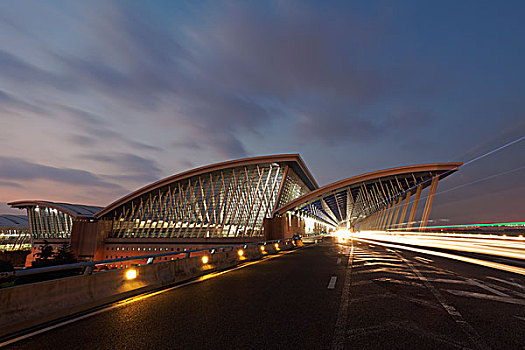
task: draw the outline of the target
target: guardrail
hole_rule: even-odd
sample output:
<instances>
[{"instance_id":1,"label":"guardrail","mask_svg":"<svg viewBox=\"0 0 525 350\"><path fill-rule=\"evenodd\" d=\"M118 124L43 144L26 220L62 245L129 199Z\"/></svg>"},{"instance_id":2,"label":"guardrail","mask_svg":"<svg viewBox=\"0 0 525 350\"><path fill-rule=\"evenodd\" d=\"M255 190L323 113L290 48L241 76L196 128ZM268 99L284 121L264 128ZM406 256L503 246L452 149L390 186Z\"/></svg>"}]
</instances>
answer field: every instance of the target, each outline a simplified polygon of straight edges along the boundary
<instances>
[{"instance_id":1,"label":"guardrail","mask_svg":"<svg viewBox=\"0 0 525 350\"><path fill-rule=\"evenodd\" d=\"M4 278L19 277L44 273L51 272L64 271L78 269L84 269L83 274L86 275L93 273L95 266L111 264L128 261L141 260L147 259L147 264L152 264L156 258L171 256L185 255L182 259L190 258L192 253L207 252L213 254L220 249L230 249L232 252L235 248L242 247L245 249L250 246L265 246L269 244L278 244L282 242L287 243L297 241L291 238L289 239L283 239L267 241L243 243L233 245L219 246L175 252L160 253L111 259L96 261L90 261L44 267L36 268L30 268L5 272L0 272L0 279Z\"/></svg>"},{"instance_id":2,"label":"guardrail","mask_svg":"<svg viewBox=\"0 0 525 350\"><path fill-rule=\"evenodd\" d=\"M0 304L2 308L0 315L0 338L9 337L18 332L103 305L186 281L217 271L233 267L244 261L259 259L266 255L273 255L282 250L289 250L302 246L298 241L291 239L276 240L210 247L179 252L170 252L71 264L23 270L8 274L10 276L23 276L34 274L84 268L84 274L42 281L35 283L22 284L0 289ZM124 268L116 268L94 273L93 268L97 266L134 260L147 260L147 262ZM182 258L166 260L159 258L182 255ZM159 263L153 263L157 258Z\"/></svg>"}]
</instances>

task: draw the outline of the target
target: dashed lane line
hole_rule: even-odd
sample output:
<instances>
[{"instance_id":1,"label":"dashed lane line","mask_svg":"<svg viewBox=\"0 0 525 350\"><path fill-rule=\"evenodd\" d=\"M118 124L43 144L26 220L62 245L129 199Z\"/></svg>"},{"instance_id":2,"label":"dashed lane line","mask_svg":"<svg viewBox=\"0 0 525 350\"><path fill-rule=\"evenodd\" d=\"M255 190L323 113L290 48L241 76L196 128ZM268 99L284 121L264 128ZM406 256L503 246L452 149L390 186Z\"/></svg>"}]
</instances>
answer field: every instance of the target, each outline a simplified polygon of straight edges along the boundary
<instances>
[{"instance_id":1,"label":"dashed lane line","mask_svg":"<svg viewBox=\"0 0 525 350\"><path fill-rule=\"evenodd\" d=\"M346 333L348 314L349 303L350 293L351 277L353 260L354 254L354 243L352 239L352 244L348 260L345 274L340 302L337 319L335 327L333 339L331 349L336 350L344 349L344 345L346 340Z\"/></svg>"},{"instance_id":2,"label":"dashed lane line","mask_svg":"<svg viewBox=\"0 0 525 350\"><path fill-rule=\"evenodd\" d=\"M334 289L335 287L335 283L336 285L337 278L336 276L332 276L330 280L327 288L330 289Z\"/></svg>"}]
</instances>

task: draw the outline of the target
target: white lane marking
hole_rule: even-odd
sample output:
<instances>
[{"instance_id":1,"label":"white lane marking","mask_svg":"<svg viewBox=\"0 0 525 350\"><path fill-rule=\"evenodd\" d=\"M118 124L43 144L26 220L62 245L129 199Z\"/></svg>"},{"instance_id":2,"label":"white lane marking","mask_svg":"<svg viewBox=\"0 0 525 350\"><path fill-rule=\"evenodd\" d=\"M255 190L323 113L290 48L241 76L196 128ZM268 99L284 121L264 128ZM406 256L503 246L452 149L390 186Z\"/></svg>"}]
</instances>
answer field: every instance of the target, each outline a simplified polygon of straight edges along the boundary
<instances>
[{"instance_id":1,"label":"white lane marking","mask_svg":"<svg viewBox=\"0 0 525 350\"><path fill-rule=\"evenodd\" d=\"M338 313L331 349L337 350L344 349L346 341L346 334L347 324L350 293L351 277L353 261L354 249L354 240L352 240L352 244L351 251L347 264L346 272L344 276L344 280Z\"/></svg>"},{"instance_id":2,"label":"white lane marking","mask_svg":"<svg viewBox=\"0 0 525 350\"><path fill-rule=\"evenodd\" d=\"M509 297L504 297L486 294L471 292L460 290L449 290L447 289L446 291L452 294L459 296L463 296L489 300L502 302L521 305L525 305L525 300Z\"/></svg>"},{"instance_id":3,"label":"white lane marking","mask_svg":"<svg viewBox=\"0 0 525 350\"><path fill-rule=\"evenodd\" d=\"M512 282L498 278L491 276L487 276L487 278L504 283L523 289L525 289L525 286L522 285L518 283Z\"/></svg>"},{"instance_id":4,"label":"white lane marking","mask_svg":"<svg viewBox=\"0 0 525 350\"><path fill-rule=\"evenodd\" d=\"M405 281L389 278L384 277L382 278L376 278L372 280L374 281L383 282L387 282L404 285L410 285L420 287L425 287L421 284L416 282Z\"/></svg>"},{"instance_id":5,"label":"white lane marking","mask_svg":"<svg viewBox=\"0 0 525 350\"><path fill-rule=\"evenodd\" d=\"M439 283L460 284L468 284L466 281L462 280L447 279L441 278L428 278L426 279L430 282Z\"/></svg>"},{"instance_id":6,"label":"white lane marking","mask_svg":"<svg viewBox=\"0 0 525 350\"><path fill-rule=\"evenodd\" d=\"M336 285L337 278L336 276L332 276L330 280L327 288L330 289L334 289L335 287L335 283Z\"/></svg>"},{"instance_id":7,"label":"white lane marking","mask_svg":"<svg viewBox=\"0 0 525 350\"><path fill-rule=\"evenodd\" d=\"M118 301L111 305L83 315L64 321L52 325L11 339L0 343L0 348L17 342L49 331L99 314L105 312L125 306L131 303L145 299L160 294L193 284L199 283L212 278L256 264L269 260L310 247L315 245L301 247L290 251L284 251L277 255L270 256L240 265L231 269L202 276L196 279L168 288L153 292L148 292L141 294L119 301Z\"/></svg>"},{"instance_id":8,"label":"white lane marking","mask_svg":"<svg viewBox=\"0 0 525 350\"><path fill-rule=\"evenodd\" d=\"M340 257L339 259L338 257L337 262L336 264L340 264L342 259Z\"/></svg>"},{"instance_id":9,"label":"white lane marking","mask_svg":"<svg viewBox=\"0 0 525 350\"><path fill-rule=\"evenodd\" d=\"M414 258L422 262L427 263L432 263L433 261L434 260L424 258L422 257L417 257L419 256L415 257Z\"/></svg>"},{"instance_id":10,"label":"white lane marking","mask_svg":"<svg viewBox=\"0 0 525 350\"><path fill-rule=\"evenodd\" d=\"M477 281L469 279L470 280L467 280L469 284L477 286L496 295L504 297L508 297L510 296L506 294L497 290Z\"/></svg>"},{"instance_id":11,"label":"white lane marking","mask_svg":"<svg viewBox=\"0 0 525 350\"><path fill-rule=\"evenodd\" d=\"M406 263L414 273L423 283L430 291L441 305L451 317L462 329L464 333L468 336L470 340L477 349L490 349L490 347L485 343L481 337L477 332L463 317L460 312L453 307L454 306L448 304L445 299L439 291L430 283L426 277L422 275L420 271L408 260L403 257L399 252L395 254Z\"/></svg>"}]
</instances>

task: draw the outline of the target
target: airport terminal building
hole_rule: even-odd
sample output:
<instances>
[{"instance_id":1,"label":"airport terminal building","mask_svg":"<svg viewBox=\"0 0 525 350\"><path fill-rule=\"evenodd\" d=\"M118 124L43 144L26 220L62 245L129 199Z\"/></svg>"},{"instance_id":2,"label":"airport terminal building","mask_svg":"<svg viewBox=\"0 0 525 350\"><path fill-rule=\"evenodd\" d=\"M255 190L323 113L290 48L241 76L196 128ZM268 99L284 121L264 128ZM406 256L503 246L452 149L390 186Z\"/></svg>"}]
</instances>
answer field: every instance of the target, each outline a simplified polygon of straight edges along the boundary
<instances>
[{"instance_id":1,"label":"airport terminal building","mask_svg":"<svg viewBox=\"0 0 525 350\"><path fill-rule=\"evenodd\" d=\"M329 232L340 227L351 229L413 229L417 221L422 228L426 225L438 181L457 170L461 163L439 163L400 167L358 175L320 188L298 153L239 159L205 166L171 176L146 186L117 200L105 207L101 207L36 200L17 201L9 203L13 208L26 209L33 253L28 256L27 265L33 260L37 249L45 240L55 246L65 243L71 244L72 250L80 260L98 260L193 249L227 244L288 238L297 233ZM421 192L428 187L429 193L420 221L415 219ZM410 214L406 216L411 197Z\"/></svg>"}]
</instances>

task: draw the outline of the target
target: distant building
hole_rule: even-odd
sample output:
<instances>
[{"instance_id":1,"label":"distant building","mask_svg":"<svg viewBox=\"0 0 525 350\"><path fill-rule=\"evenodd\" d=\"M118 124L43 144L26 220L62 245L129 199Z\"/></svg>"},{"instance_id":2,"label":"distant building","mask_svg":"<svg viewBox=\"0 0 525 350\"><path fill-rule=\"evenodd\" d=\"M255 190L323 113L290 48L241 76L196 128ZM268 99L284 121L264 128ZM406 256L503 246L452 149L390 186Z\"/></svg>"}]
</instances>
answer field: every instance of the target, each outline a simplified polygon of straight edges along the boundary
<instances>
[{"instance_id":1,"label":"distant building","mask_svg":"<svg viewBox=\"0 0 525 350\"><path fill-rule=\"evenodd\" d=\"M29 224L26 216L16 215L0 215L0 251L10 251L31 250L31 240Z\"/></svg>"},{"instance_id":2,"label":"distant building","mask_svg":"<svg viewBox=\"0 0 525 350\"><path fill-rule=\"evenodd\" d=\"M326 232L340 227L351 228L390 228L402 218L397 219L403 198L407 204L410 196L415 194L416 198L409 220L413 222L421 190L430 186L430 194L425 206L422 221L426 224L438 180L457 170L461 163L438 163L399 167L355 176L320 188L300 156L296 153L239 159L205 166L174 175L146 186L104 207L30 200L9 203L12 207L27 209L31 236L32 253L25 264L30 264L38 247L46 240L54 246L69 242L79 260L101 260L158 253L181 251L220 245L285 238L291 238L295 233ZM406 203L403 209L403 219L407 210Z\"/></svg>"}]
</instances>

